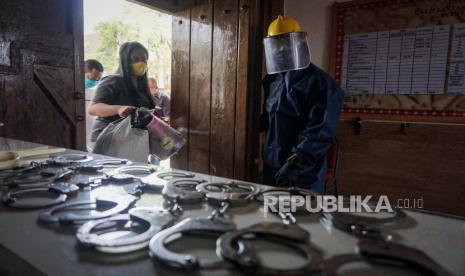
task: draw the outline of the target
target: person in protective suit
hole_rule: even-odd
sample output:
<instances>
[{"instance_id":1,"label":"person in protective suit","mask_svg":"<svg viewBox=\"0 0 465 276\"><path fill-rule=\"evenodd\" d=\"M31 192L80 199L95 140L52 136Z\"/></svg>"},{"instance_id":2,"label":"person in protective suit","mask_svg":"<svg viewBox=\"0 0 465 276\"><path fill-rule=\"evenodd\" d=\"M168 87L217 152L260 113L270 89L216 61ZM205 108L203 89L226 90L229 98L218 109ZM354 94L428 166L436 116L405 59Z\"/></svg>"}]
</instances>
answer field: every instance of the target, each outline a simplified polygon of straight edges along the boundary
<instances>
[{"instance_id":1,"label":"person in protective suit","mask_svg":"<svg viewBox=\"0 0 465 276\"><path fill-rule=\"evenodd\" d=\"M268 35L264 40L267 74L263 80L265 95L264 108L261 120L262 131L266 131L263 156L264 160L263 179L265 184L285 187L296 186L325 194L325 177L327 169L326 160L326 154L335 137L344 95L343 91L328 74L310 62L310 53L306 33L302 31L297 21L289 17L278 16L270 25L268 29Z\"/></svg>"},{"instance_id":2,"label":"person in protective suit","mask_svg":"<svg viewBox=\"0 0 465 276\"><path fill-rule=\"evenodd\" d=\"M143 45L137 42L127 42L120 46L119 54L120 60L118 71L119 74L107 76L101 80L94 97L89 108L89 114L98 117L94 123L91 138L91 142L95 142L98 136L106 126L112 122L129 115L137 108L142 107L149 109L155 109L155 104L150 92L147 79L147 68L148 51ZM147 112L145 112L146 117L148 117Z\"/></svg>"}]
</instances>

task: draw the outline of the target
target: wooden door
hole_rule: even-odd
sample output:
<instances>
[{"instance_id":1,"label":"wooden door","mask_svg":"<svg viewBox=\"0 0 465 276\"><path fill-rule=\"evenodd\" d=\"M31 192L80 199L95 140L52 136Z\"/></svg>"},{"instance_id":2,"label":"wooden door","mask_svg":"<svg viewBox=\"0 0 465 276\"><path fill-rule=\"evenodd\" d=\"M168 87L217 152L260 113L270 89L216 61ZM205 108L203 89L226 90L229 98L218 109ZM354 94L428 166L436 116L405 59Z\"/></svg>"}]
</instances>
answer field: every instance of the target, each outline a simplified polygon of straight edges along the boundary
<instances>
[{"instance_id":1,"label":"wooden door","mask_svg":"<svg viewBox=\"0 0 465 276\"><path fill-rule=\"evenodd\" d=\"M0 128L0 136L57 146L81 149L85 149L85 125L83 79L83 17L82 0L20 0L14 1L0 0L0 121L4 126Z\"/></svg>"},{"instance_id":2,"label":"wooden door","mask_svg":"<svg viewBox=\"0 0 465 276\"><path fill-rule=\"evenodd\" d=\"M282 10L283 0L266 1L262 0L216 0L209 3L175 13L173 17L173 39L172 44L173 54L172 67L171 118L173 126L181 130L188 142L184 149L172 159L172 167L238 179L257 180L259 148L258 137L258 120L260 112L261 92L261 82L263 63L262 41L265 29L275 15Z\"/></svg>"}]
</instances>

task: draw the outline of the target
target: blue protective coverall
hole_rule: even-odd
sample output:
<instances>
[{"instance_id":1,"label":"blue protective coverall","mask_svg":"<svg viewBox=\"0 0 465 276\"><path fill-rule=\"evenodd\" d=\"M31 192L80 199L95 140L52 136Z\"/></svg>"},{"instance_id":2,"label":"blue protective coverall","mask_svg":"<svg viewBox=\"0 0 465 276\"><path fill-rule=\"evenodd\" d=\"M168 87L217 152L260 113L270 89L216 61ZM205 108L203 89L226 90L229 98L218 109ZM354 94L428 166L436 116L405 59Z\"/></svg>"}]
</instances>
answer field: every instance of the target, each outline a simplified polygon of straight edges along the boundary
<instances>
[{"instance_id":1,"label":"blue protective coverall","mask_svg":"<svg viewBox=\"0 0 465 276\"><path fill-rule=\"evenodd\" d=\"M264 146L264 183L268 185L274 185L274 176L292 154L297 152L305 158L307 162L297 173L296 183L291 185L313 190L325 194L325 177L327 169L326 160L326 154L335 137L344 96L344 92L328 74L313 64L309 66L303 69L268 75L263 80L265 95L264 109L261 119L262 130L266 131Z\"/></svg>"}]
</instances>

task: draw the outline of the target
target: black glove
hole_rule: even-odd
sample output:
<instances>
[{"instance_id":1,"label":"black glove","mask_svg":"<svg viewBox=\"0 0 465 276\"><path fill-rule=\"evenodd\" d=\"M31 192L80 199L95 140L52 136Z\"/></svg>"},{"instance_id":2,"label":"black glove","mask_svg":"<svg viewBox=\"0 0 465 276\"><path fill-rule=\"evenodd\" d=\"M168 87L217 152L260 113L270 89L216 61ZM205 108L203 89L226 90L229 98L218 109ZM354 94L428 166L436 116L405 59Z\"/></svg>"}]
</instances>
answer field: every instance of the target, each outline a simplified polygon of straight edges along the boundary
<instances>
[{"instance_id":1,"label":"black glove","mask_svg":"<svg viewBox=\"0 0 465 276\"><path fill-rule=\"evenodd\" d=\"M152 111L146 108L142 107L135 109L135 110L132 115L131 119L131 123L133 128L145 129L147 124L148 124L152 121L153 117Z\"/></svg>"},{"instance_id":2,"label":"black glove","mask_svg":"<svg viewBox=\"0 0 465 276\"><path fill-rule=\"evenodd\" d=\"M289 187L294 186L297 179L298 172L302 169L306 161L303 157L296 153L288 158L283 166L278 171L275 176L275 185L279 187Z\"/></svg>"}]
</instances>

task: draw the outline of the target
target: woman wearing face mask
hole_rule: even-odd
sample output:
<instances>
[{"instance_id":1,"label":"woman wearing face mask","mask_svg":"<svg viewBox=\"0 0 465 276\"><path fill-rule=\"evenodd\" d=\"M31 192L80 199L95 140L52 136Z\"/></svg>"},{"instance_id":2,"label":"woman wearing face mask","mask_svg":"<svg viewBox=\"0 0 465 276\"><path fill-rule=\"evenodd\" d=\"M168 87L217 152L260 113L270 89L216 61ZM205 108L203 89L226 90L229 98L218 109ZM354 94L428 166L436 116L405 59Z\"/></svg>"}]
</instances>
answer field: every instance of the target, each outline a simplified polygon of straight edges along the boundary
<instances>
[{"instance_id":1,"label":"woman wearing face mask","mask_svg":"<svg viewBox=\"0 0 465 276\"><path fill-rule=\"evenodd\" d=\"M155 104L150 93L147 78L147 65L148 53L145 47L141 44L137 42L128 42L121 45L119 53L120 59L120 63L117 75L110 75L102 79L98 87L94 98L89 107L89 115L98 116L94 124L91 137L91 142L95 142L98 136L105 127L110 123L122 117L128 116L137 107L145 107L149 109L155 109Z\"/></svg>"}]
</instances>

